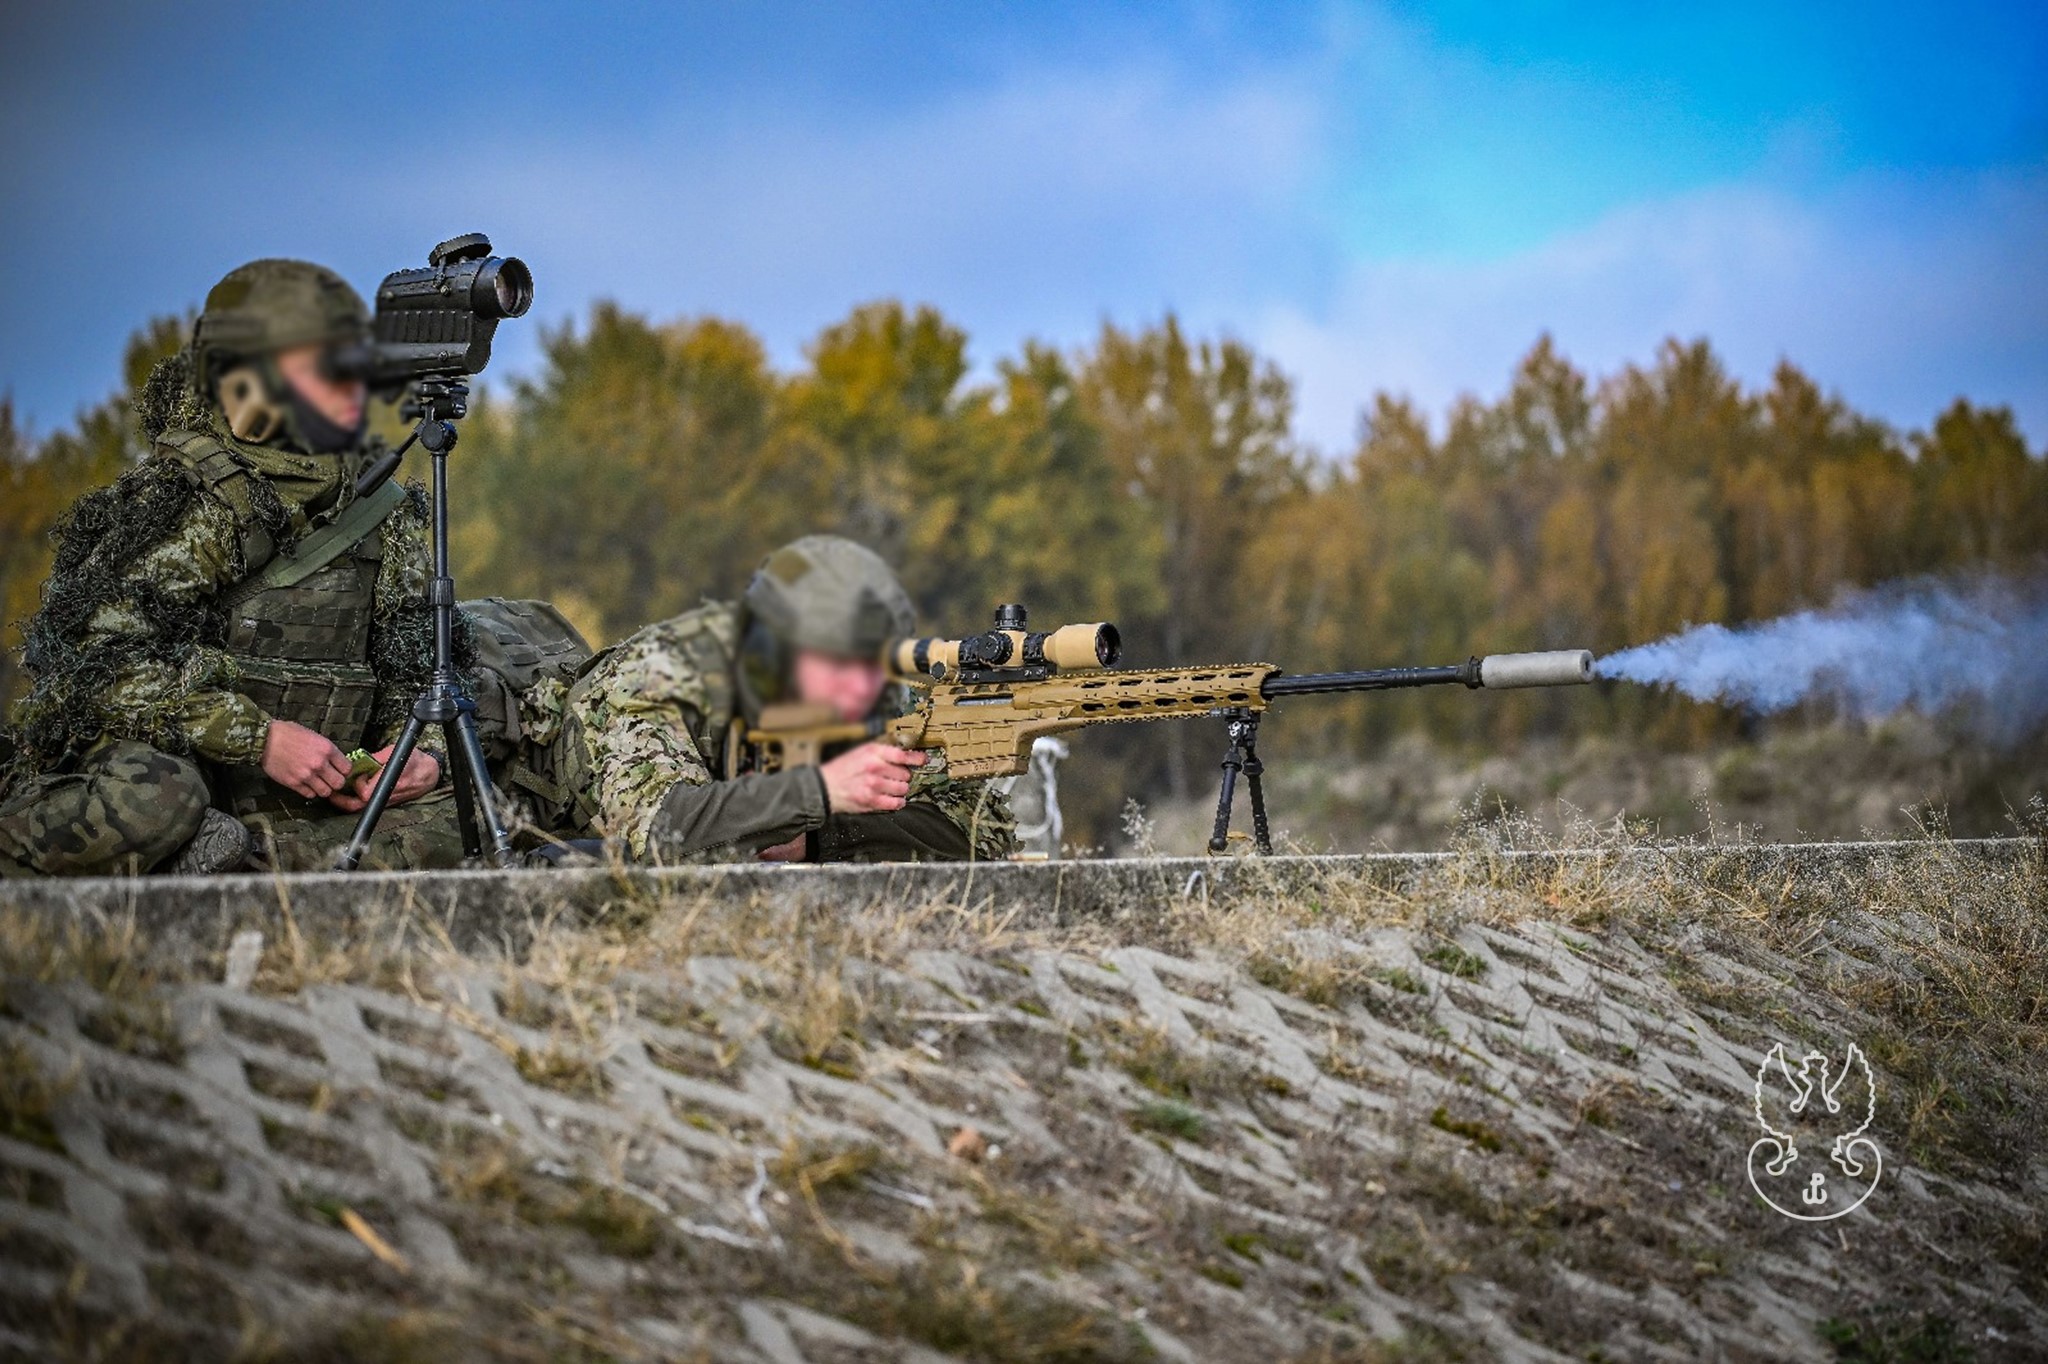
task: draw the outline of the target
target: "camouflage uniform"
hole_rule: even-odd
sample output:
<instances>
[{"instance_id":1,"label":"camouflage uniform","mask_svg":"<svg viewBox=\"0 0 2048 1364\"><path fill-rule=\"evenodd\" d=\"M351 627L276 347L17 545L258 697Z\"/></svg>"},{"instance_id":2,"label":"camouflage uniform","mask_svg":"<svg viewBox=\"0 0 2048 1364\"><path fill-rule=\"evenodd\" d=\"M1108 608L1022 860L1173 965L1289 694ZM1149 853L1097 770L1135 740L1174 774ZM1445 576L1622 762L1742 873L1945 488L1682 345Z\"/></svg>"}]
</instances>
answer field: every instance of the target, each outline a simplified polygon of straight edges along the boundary
<instances>
[{"instance_id":1,"label":"camouflage uniform","mask_svg":"<svg viewBox=\"0 0 2048 1364\"><path fill-rule=\"evenodd\" d=\"M811 536L772 557L744 603L714 603L642 630L597 657L570 688L533 688L523 699L529 728L556 736L545 761L550 782L573 796L553 813L555 828L570 833L593 832L618 841L638 860L740 860L804 834L812 861L1001 858L1011 851L1013 823L1003 796L986 782L954 782L939 766L913 774L909 806L894 813L843 815L829 811L822 777L815 766L722 780L734 718L754 722L779 689L791 647L815 647L850 656L877 656L884 639L909 632L912 621L907 597L870 610L849 629L808 634L799 620L767 621L777 610L761 589L762 580L809 557L816 565L821 598L848 596L823 580L850 559L902 596L881 560L849 542ZM878 709L895 715L908 705L907 689L892 686ZM864 607L883 596L854 594Z\"/></svg>"},{"instance_id":2,"label":"camouflage uniform","mask_svg":"<svg viewBox=\"0 0 2048 1364\"><path fill-rule=\"evenodd\" d=\"M69 772L26 783L24 789L0 801L0 877L37 871L55 875L145 869L167 858L195 834L208 807L209 791L198 767L189 761L133 741L106 739L95 744Z\"/></svg>"},{"instance_id":3,"label":"camouflage uniform","mask_svg":"<svg viewBox=\"0 0 2048 1364\"><path fill-rule=\"evenodd\" d=\"M25 633L32 689L18 708L17 788L0 808L0 859L43 874L147 870L199 824L208 802L192 798L201 777L212 801L266 836L275 866L294 870L324 862L346 838L355 817L272 783L259 768L272 719L291 720L321 732L343 749L389 743L431 667L432 631L423 593L430 572L425 497L414 488L367 533L328 562L282 587L257 575L343 514L356 499L355 479L377 451L361 446L316 455L288 415L260 440L237 437L211 394L207 341L245 361L291 345L359 333L368 320L360 299L335 275L305 263L266 261L235 270L210 294L191 348L158 368L145 391L142 416L151 454L112 486L83 497L58 529L56 565ZM451 802L428 800L395 810L371 857L401 867L460 862Z\"/></svg>"}]
</instances>

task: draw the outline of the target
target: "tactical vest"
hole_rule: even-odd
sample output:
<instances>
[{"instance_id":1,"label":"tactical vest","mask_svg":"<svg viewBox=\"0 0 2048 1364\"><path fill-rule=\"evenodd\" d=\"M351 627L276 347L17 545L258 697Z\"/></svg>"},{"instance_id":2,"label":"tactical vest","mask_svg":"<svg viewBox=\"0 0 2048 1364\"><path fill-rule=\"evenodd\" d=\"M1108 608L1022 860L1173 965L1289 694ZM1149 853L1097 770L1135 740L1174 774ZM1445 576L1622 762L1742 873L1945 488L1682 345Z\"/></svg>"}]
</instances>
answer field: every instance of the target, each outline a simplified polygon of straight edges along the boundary
<instances>
[{"instance_id":1,"label":"tactical vest","mask_svg":"<svg viewBox=\"0 0 2048 1364\"><path fill-rule=\"evenodd\" d=\"M207 432L169 432L159 444L187 467L205 488L232 510L236 520L245 578L220 594L226 613L224 647L238 669L237 689L275 718L298 723L323 734L346 751L366 742L379 688L368 658L376 585L384 548L384 527L379 525L326 564L288 586L264 586L258 576L279 550L258 514L254 482L264 476L241 461L222 441ZM226 793L239 815L274 806L281 812L328 807L293 796L263 777L258 767L229 769ZM346 498L322 517L308 518L302 509L285 500L294 536L321 525L348 505Z\"/></svg>"}]
</instances>

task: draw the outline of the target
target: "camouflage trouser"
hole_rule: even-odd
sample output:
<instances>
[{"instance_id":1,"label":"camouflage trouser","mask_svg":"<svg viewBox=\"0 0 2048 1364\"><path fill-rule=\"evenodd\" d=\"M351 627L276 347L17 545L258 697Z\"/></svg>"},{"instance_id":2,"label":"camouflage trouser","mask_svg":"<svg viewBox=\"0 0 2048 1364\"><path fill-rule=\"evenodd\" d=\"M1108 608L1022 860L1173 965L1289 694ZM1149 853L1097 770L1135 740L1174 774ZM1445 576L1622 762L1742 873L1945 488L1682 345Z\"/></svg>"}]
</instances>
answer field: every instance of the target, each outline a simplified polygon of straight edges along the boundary
<instances>
[{"instance_id":1,"label":"camouflage trouser","mask_svg":"<svg viewBox=\"0 0 2048 1364\"><path fill-rule=\"evenodd\" d=\"M453 791L445 788L415 801L386 808L361 865L366 868L413 870L461 867L464 856ZM359 816L328 807L332 812L251 814L244 819L256 835L258 852L277 871L328 870L353 833Z\"/></svg>"},{"instance_id":2,"label":"camouflage trouser","mask_svg":"<svg viewBox=\"0 0 2048 1364\"><path fill-rule=\"evenodd\" d=\"M0 875L104 875L145 872L171 855L196 833L208 804L208 785L193 762L134 741L103 739L79 761L74 771L26 779L0 802Z\"/></svg>"}]
</instances>

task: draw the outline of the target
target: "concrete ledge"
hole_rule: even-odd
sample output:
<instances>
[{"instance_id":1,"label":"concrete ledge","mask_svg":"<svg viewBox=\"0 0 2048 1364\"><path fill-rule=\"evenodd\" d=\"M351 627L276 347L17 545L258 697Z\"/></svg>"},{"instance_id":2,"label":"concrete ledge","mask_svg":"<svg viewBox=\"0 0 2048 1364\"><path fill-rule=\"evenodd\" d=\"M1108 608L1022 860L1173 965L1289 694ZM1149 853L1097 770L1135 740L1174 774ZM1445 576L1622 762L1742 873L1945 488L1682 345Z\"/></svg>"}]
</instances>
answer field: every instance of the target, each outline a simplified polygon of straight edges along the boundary
<instances>
[{"instance_id":1,"label":"concrete ledge","mask_svg":"<svg viewBox=\"0 0 2048 1364\"><path fill-rule=\"evenodd\" d=\"M401 915L465 948L495 944L518 950L541 918L564 915L590 920L636 914L667 898L743 900L765 895L793 908L852 909L875 905L952 905L1013 915L1022 923L1043 926L1161 912L1190 899L1227 904L1254 896L1318 896L1372 888L1395 890L1427 884L1449 890L1472 882L1526 884L1553 878L1660 872L1729 891L1752 887L1782 898L1794 887L1855 891L1856 884L1931 860L1961 860L1988 870L2042 869L2045 844L2036 838L1713 846L1685 844L1566 850L1078 861L1034 863L636 868L160 878L13 880L0 882L0 908L77 921L131 916L158 952L216 957L239 928L278 925L288 914L299 926L334 934Z\"/></svg>"}]
</instances>

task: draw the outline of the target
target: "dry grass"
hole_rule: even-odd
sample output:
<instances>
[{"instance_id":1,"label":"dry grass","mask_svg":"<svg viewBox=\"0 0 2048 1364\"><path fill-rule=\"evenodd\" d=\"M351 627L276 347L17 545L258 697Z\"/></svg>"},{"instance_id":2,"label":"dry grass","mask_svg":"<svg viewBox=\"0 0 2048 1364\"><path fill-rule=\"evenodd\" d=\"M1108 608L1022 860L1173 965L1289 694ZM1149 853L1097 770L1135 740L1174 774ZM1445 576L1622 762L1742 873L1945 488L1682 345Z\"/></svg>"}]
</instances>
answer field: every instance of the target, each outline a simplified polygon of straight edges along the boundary
<instances>
[{"instance_id":1,"label":"dry grass","mask_svg":"<svg viewBox=\"0 0 2048 1364\"><path fill-rule=\"evenodd\" d=\"M56 1106L76 1077L52 1079L27 1046L10 1038L0 1037L0 1135L60 1154L65 1150L58 1136L54 1120Z\"/></svg>"}]
</instances>

